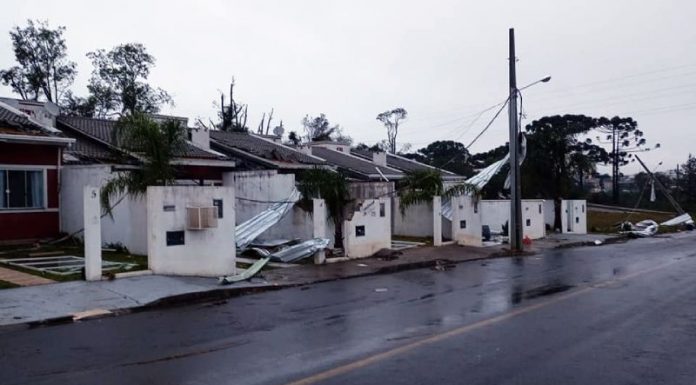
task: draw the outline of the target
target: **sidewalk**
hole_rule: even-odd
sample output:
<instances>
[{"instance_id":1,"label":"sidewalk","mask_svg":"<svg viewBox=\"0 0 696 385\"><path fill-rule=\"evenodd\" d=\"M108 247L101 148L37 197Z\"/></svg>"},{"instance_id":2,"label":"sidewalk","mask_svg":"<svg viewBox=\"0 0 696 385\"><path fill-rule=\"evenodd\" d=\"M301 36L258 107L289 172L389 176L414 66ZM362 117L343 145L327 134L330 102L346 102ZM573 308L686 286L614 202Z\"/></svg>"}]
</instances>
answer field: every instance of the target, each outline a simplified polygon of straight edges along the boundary
<instances>
[{"instance_id":1,"label":"sidewalk","mask_svg":"<svg viewBox=\"0 0 696 385\"><path fill-rule=\"evenodd\" d=\"M449 245L440 247L421 247L394 252L395 259L388 257L375 257L321 265L308 265L263 271L250 281L224 286L219 285L217 278L179 277L146 275L96 282L74 281L0 290L0 327L15 325L31 326L72 321L93 316L116 315L130 312L140 308L179 304L205 299L226 298L252 291L267 290L370 275L388 273L404 270L432 266L443 263L456 263L499 256L503 249L502 245L480 248ZM535 243L530 251L538 251L581 240L597 239L597 236L581 237L564 236L562 240L550 241L548 245L541 243Z\"/></svg>"}]
</instances>

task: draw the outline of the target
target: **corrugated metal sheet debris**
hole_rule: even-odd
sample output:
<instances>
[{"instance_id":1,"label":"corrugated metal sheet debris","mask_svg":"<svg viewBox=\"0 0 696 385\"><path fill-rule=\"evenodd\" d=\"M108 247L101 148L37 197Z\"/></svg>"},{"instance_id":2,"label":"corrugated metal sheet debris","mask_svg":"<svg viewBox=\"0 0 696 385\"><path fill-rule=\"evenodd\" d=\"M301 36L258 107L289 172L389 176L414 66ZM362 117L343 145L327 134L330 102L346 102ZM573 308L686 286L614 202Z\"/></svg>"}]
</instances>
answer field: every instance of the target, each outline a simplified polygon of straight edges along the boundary
<instances>
[{"instance_id":1,"label":"corrugated metal sheet debris","mask_svg":"<svg viewBox=\"0 0 696 385\"><path fill-rule=\"evenodd\" d=\"M286 201L275 203L270 207L252 218L236 226L235 232L236 244L238 249L242 250L247 248L251 242L268 229L279 222L284 216L300 198L300 192L295 188Z\"/></svg>"}]
</instances>

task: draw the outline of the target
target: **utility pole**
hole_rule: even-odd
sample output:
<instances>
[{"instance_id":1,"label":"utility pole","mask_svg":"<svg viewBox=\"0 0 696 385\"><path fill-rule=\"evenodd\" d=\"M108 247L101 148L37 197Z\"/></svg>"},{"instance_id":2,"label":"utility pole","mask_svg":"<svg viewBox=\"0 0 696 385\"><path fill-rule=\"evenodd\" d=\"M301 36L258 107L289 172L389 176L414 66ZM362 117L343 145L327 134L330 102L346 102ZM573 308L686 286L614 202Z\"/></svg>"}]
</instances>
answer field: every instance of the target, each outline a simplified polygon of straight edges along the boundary
<instances>
[{"instance_id":1,"label":"utility pole","mask_svg":"<svg viewBox=\"0 0 696 385\"><path fill-rule=\"evenodd\" d=\"M517 96L518 92L516 84L516 57L515 52L514 29L510 27L509 32L509 101L508 105L509 115L509 143L510 177L510 209L509 238L511 251L516 252L523 250L522 237L522 231L521 194L519 158L519 132L517 112Z\"/></svg>"}]
</instances>

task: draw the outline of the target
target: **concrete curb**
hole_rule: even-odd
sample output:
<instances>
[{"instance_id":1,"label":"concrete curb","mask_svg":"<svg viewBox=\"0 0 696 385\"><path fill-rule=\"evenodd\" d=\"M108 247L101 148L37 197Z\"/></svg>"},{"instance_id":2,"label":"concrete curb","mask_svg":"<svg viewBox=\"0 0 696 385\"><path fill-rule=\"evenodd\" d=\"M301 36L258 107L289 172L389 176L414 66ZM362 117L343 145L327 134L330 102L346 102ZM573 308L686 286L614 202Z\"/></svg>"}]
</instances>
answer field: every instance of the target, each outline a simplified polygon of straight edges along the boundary
<instances>
[{"instance_id":1,"label":"concrete curb","mask_svg":"<svg viewBox=\"0 0 696 385\"><path fill-rule=\"evenodd\" d=\"M180 294L163 297L146 304L123 308L109 309L108 313L85 317L75 320L73 314L36 321L21 322L16 324L0 325L0 331L30 329L68 324L107 318L153 310L170 308L187 305L215 301L222 301L240 296L334 281L394 273L403 271L434 267L438 265L456 265L468 262L473 262L490 259L513 257L526 257L534 255L538 252L526 252L519 255L511 255L505 252L496 251L485 255L463 260L455 260L444 258L410 262L384 266L348 276L336 276L318 279L314 279L298 282L261 284L257 286L245 287L235 287L234 284L214 289ZM594 242L577 242L564 245L560 245L554 248L568 248L588 246L594 246ZM628 240L624 237L613 237L605 240L602 245Z\"/></svg>"}]
</instances>

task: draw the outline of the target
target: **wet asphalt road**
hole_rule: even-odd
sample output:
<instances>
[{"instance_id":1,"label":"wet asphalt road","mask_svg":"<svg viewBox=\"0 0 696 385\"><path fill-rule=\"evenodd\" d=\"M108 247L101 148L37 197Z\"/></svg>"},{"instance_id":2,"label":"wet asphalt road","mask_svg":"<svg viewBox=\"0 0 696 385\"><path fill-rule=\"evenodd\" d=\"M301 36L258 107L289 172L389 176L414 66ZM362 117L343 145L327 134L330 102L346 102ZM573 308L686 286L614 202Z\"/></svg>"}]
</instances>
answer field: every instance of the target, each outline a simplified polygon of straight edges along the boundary
<instances>
[{"instance_id":1,"label":"wet asphalt road","mask_svg":"<svg viewBox=\"0 0 696 385\"><path fill-rule=\"evenodd\" d=\"M696 234L681 234L673 237L636 240L626 244L559 250L521 260L501 259L461 264L446 272L427 269L333 282L242 297L223 302L189 306L29 330L0 329L0 384L393 384L696 384Z\"/></svg>"}]
</instances>

